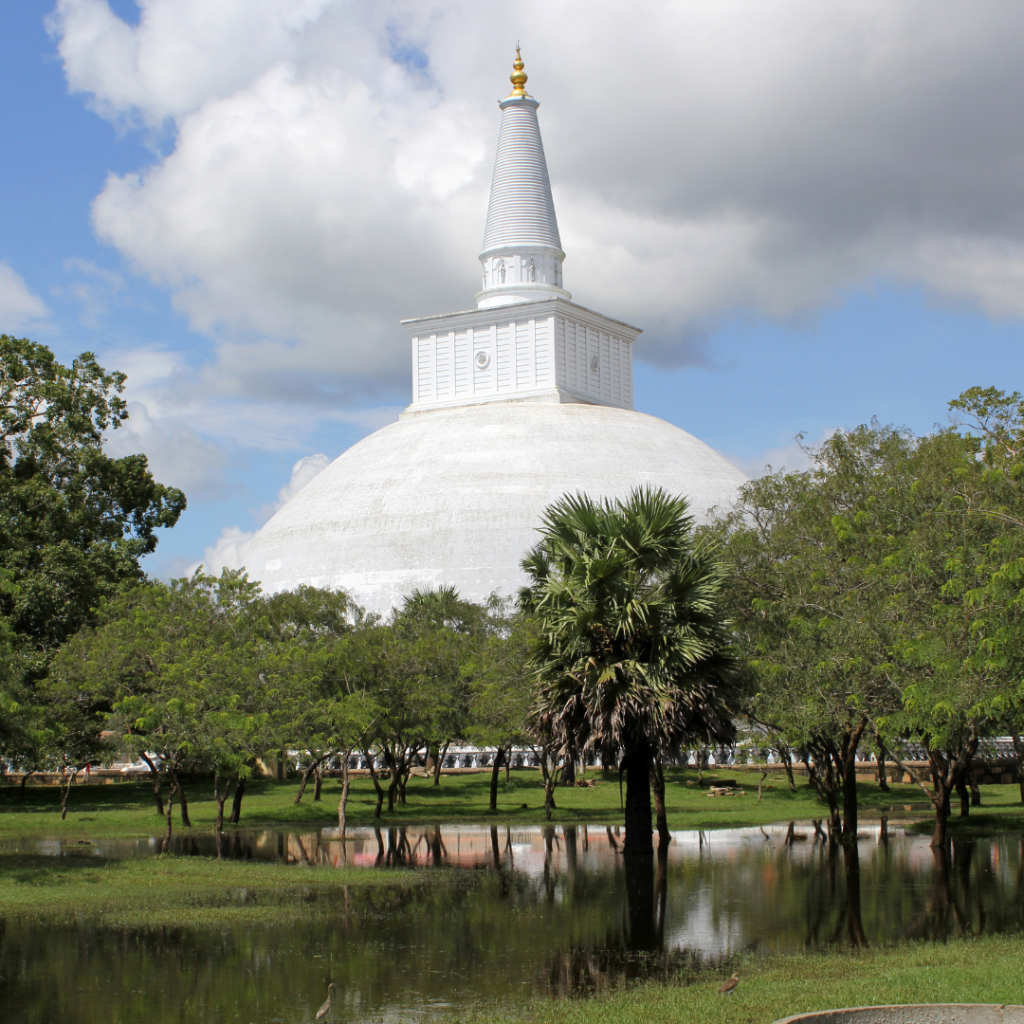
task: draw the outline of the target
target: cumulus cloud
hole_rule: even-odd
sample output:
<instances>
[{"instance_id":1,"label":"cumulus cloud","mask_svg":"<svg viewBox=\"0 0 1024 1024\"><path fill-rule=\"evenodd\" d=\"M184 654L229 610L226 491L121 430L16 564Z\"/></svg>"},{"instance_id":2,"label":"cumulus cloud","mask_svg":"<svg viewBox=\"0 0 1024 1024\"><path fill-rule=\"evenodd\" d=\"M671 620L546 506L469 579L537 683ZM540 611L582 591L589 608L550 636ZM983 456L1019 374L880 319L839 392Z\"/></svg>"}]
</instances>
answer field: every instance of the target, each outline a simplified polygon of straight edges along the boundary
<instances>
[{"instance_id":1,"label":"cumulus cloud","mask_svg":"<svg viewBox=\"0 0 1024 1024\"><path fill-rule=\"evenodd\" d=\"M0 262L0 333L16 333L29 324L44 318L48 312L44 303L31 292L20 275L4 262Z\"/></svg>"},{"instance_id":2,"label":"cumulus cloud","mask_svg":"<svg viewBox=\"0 0 1024 1024\"><path fill-rule=\"evenodd\" d=\"M785 321L807 317L852 288L887 277L975 303L994 316L1024 317L1024 126L1017 109L1024 82L1018 42L1024 32L1024 7L989 0L961 6L922 0L779 0L775 3L636 0L626 21L611 0L560 5L524 0L514 6L447 0L428 5L408 0L141 0L137 27L119 20L104 0L59 0L51 22L70 85L115 123L173 126L173 146L150 166L109 178L92 211L96 231L145 275L170 290L178 309L219 344L208 384L256 400L336 406L407 381L409 347L396 319L470 306L499 115L492 101L505 93L510 40L523 39L531 90L542 100L541 118L567 259L565 283L579 301L645 327L636 356L660 364L702 361L707 334L726 317L749 313Z\"/></svg>"},{"instance_id":3,"label":"cumulus cloud","mask_svg":"<svg viewBox=\"0 0 1024 1024\"><path fill-rule=\"evenodd\" d=\"M245 566L250 544L257 531L245 531L235 525L223 529L214 544L205 548L202 562L188 567L186 574L191 574L202 564L208 572L219 574L222 568L239 569ZM330 459L322 453L301 458L293 465L289 481L279 490L276 502L263 506L255 512L256 522L261 526L330 464Z\"/></svg>"},{"instance_id":4,"label":"cumulus cloud","mask_svg":"<svg viewBox=\"0 0 1024 1024\"><path fill-rule=\"evenodd\" d=\"M224 472L227 466L227 455L220 446L206 439L182 422L171 419L155 419L143 402L130 401L128 405L129 419L119 428L110 432L104 445L110 456L119 457L139 453L146 454L153 477L159 482L182 489L189 498L200 501L223 496L227 491Z\"/></svg>"}]
</instances>

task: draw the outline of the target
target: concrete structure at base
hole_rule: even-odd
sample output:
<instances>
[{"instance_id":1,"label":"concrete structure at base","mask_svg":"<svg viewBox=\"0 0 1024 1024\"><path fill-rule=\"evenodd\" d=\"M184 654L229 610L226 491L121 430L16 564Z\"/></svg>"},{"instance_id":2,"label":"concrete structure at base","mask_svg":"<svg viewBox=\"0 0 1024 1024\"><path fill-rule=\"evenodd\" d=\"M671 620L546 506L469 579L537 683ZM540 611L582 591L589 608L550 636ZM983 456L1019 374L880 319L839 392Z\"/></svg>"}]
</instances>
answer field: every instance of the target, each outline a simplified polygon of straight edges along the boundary
<instances>
[{"instance_id":1,"label":"concrete structure at base","mask_svg":"<svg viewBox=\"0 0 1024 1024\"><path fill-rule=\"evenodd\" d=\"M664 421L633 411L632 346L641 330L573 303L561 280L564 261L536 113L539 103L525 92L526 75L517 51L511 96L500 103L502 118L481 261L483 290L476 295L477 309L404 321L412 340L413 395L401 419L348 449L279 511L253 539L246 557L247 569L270 592L306 585L343 588L368 609L385 613L413 590L454 584L464 597L482 601L492 594L512 595L523 579L519 561L538 540L542 511L564 493L585 492L596 497L626 497L633 488L649 485L687 496L698 521L730 506L745 476L706 444Z\"/></svg>"}]
</instances>

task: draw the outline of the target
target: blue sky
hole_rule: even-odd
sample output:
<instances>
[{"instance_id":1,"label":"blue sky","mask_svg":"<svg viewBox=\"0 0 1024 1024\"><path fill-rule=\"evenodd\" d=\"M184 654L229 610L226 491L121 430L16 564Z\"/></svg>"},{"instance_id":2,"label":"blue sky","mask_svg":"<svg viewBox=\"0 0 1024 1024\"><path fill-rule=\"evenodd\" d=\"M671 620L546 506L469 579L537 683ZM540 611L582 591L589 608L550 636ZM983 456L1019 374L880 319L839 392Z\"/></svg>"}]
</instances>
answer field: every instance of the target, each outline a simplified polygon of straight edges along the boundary
<instances>
[{"instance_id":1,"label":"blue sky","mask_svg":"<svg viewBox=\"0 0 1024 1024\"><path fill-rule=\"evenodd\" d=\"M899 17L870 2L834 18L798 0L775 6L773 45L745 52L765 32L732 3L704 18L699 4L682 4L661 32L606 25L598 2L573 23L581 47L562 52L565 27L539 3L523 3L517 19L477 5L353 2L338 0L148 0L142 13L132 0L19 0L0 6L0 211L0 330L41 340L66 359L87 348L128 375L134 417L115 451L145 450L159 479L185 488L190 508L150 561L152 571L166 576L217 552L218 540L252 531L321 464L299 460L321 453L330 459L396 415L409 399L407 339L397 319L468 307L477 283L476 259L511 40L521 36L540 115L566 251L566 282L577 301L646 328L636 351L636 406L696 434L751 472L794 459L794 434L811 439L876 417L923 432L946 421L946 402L972 384L1020 387L1024 336L1022 74L1011 40L1020 38L1020 17L1005 5L978 3L965 30L955 4L908 4ZM613 44L621 88L595 104L585 43L596 53Z\"/></svg>"}]
</instances>

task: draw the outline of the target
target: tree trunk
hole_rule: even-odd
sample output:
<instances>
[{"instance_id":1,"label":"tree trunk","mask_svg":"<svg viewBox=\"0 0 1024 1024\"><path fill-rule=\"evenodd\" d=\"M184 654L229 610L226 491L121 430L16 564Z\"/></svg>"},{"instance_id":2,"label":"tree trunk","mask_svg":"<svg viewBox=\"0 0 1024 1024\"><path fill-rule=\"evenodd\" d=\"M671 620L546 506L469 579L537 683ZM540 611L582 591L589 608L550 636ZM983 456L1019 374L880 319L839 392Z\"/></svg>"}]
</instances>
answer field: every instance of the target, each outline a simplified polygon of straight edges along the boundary
<instances>
[{"instance_id":1,"label":"tree trunk","mask_svg":"<svg viewBox=\"0 0 1024 1024\"><path fill-rule=\"evenodd\" d=\"M671 838L667 822L667 817L665 805L665 783L663 766L659 758L655 758L650 773L651 786L654 798L659 845L666 845L670 842Z\"/></svg>"},{"instance_id":2,"label":"tree trunk","mask_svg":"<svg viewBox=\"0 0 1024 1024\"><path fill-rule=\"evenodd\" d=\"M945 848L947 841L947 826L948 814L945 806L941 798L935 802L935 827L930 845L933 849L940 848Z\"/></svg>"},{"instance_id":3,"label":"tree trunk","mask_svg":"<svg viewBox=\"0 0 1024 1024\"><path fill-rule=\"evenodd\" d=\"M369 768L370 776L374 786L377 798L377 802L375 808L373 817L378 820L381 816L385 794L376 772L375 762L374 757L368 752L364 752L367 759Z\"/></svg>"},{"instance_id":4,"label":"tree trunk","mask_svg":"<svg viewBox=\"0 0 1024 1024\"><path fill-rule=\"evenodd\" d=\"M967 771L966 776L971 795L970 802L970 807L977 807L982 805L980 790L975 772L970 767Z\"/></svg>"},{"instance_id":5,"label":"tree trunk","mask_svg":"<svg viewBox=\"0 0 1024 1024\"><path fill-rule=\"evenodd\" d=\"M413 764L417 751L414 750L407 755L401 763L401 767L398 778L398 800L400 805L405 806L407 802L406 791Z\"/></svg>"},{"instance_id":6,"label":"tree trunk","mask_svg":"<svg viewBox=\"0 0 1024 1024\"><path fill-rule=\"evenodd\" d=\"M158 771L154 763L146 752L141 752L140 757L149 766L153 788L154 798L158 814L163 818L164 812L164 805L163 801L160 781Z\"/></svg>"},{"instance_id":7,"label":"tree trunk","mask_svg":"<svg viewBox=\"0 0 1024 1024\"><path fill-rule=\"evenodd\" d=\"M62 822L66 818L69 795L75 779L78 773L78 769L76 768L69 773L62 773L60 788L61 788L61 804L62 808L61 817Z\"/></svg>"},{"instance_id":8,"label":"tree trunk","mask_svg":"<svg viewBox=\"0 0 1024 1024\"><path fill-rule=\"evenodd\" d=\"M492 768L490 784L490 789L489 810L493 812L497 812L498 782L501 768L505 760L505 748L499 747L496 754Z\"/></svg>"},{"instance_id":9,"label":"tree trunk","mask_svg":"<svg viewBox=\"0 0 1024 1024\"><path fill-rule=\"evenodd\" d=\"M319 762L318 760L312 762L303 770L300 785L293 802L295 806L300 803L309 779L314 772Z\"/></svg>"},{"instance_id":10,"label":"tree trunk","mask_svg":"<svg viewBox=\"0 0 1024 1024\"><path fill-rule=\"evenodd\" d=\"M815 751L815 762L812 766L808 753L804 753L804 762L812 785L815 789L820 802L826 804L829 809L829 828L830 838L834 839L841 829L841 820L836 796L834 756L828 748L822 747Z\"/></svg>"},{"instance_id":11,"label":"tree trunk","mask_svg":"<svg viewBox=\"0 0 1024 1024\"><path fill-rule=\"evenodd\" d=\"M342 774L342 792L338 807L338 824L341 848L341 860L343 864L347 864L346 830L347 806L350 786L349 761L351 751L346 751L343 761Z\"/></svg>"},{"instance_id":12,"label":"tree trunk","mask_svg":"<svg viewBox=\"0 0 1024 1024\"><path fill-rule=\"evenodd\" d=\"M978 746L978 737L972 733L960 746L957 757L951 757L950 752L937 748L931 748L926 740L925 745L928 750L929 766L932 784L930 789L915 770L900 762L900 767L907 772L930 801L935 809L935 830L930 844L932 848L946 847L947 841L947 823L950 813L950 794L963 774L968 770Z\"/></svg>"},{"instance_id":13,"label":"tree trunk","mask_svg":"<svg viewBox=\"0 0 1024 1024\"><path fill-rule=\"evenodd\" d=\"M224 811L225 804L231 789L231 779L225 780L223 792L221 792L219 786L220 778L219 774L215 773L214 782L214 793L217 810L216 816L215 833L223 833Z\"/></svg>"},{"instance_id":14,"label":"tree trunk","mask_svg":"<svg viewBox=\"0 0 1024 1024\"><path fill-rule=\"evenodd\" d=\"M230 818L230 823L235 825L239 824L242 802L246 786L246 779L235 776L235 790L232 802L232 808Z\"/></svg>"},{"instance_id":15,"label":"tree trunk","mask_svg":"<svg viewBox=\"0 0 1024 1024\"><path fill-rule=\"evenodd\" d=\"M858 823L858 810L856 768L857 750L867 723L863 722L846 736L842 749L843 761L843 826L842 837L844 843L856 843Z\"/></svg>"},{"instance_id":16,"label":"tree trunk","mask_svg":"<svg viewBox=\"0 0 1024 1024\"><path fill-rule=\"evenodd\" d=\"M775 748L783 762L787 775L789 785L791 792L796 792L796 787L795 778L792 767L792 751L786 744L781 744Z\"/></svg>"},{"instance_id":17,"label":"tree trunk","mask_svg":"<svg viewBox=\"0 0 1024 1024\"><path fill-rule=\"evenodd\" d=\"M169 855L172 832L172 813L175 789L172 785L166 803L165 819L166 823L165 833L161 848L161 852Z\"/></svg>"},{"instance_id":18,"label":"tree trunk","mask_svg":"<svg viewBox=\"0 0 1024 1024\"><path fill-rule=\"evenodd\" d=\"M314 771L314 789L313 802L321 802L321 796L324 771L322 761Z\"/></svg>"},{"instance_id":19,"label":"tree trunk","mask_svg":"<svg viewBox=\"0 0 1024 1024\"><path fill-rule=\"evenodd\" d=\"M879 789L884 792L890 792L886 774L886 750L884 745L880 741L877 748L878 756L878 769L877 776Z\"/></svg>"},{"instance_id":20,"label":"tree trunk","mask_svg":"<svg viewBox=\"0 0 1024 1024\"><path fill-rule=\"evenodd\" d=\"M552 755L550 747L546 745L541 745L539 755L537 747L530 747L538 758L542 775L545 797L545 819L550 822L555 804L554 790L557 779L557 768L555 764L556 757Z\"/></svg>"},{"instance_id":21,"label":"tree trunk","mask_svg":"<svg viewBox=\"0 0 1024 1024\"><path fill-rule=\"evenodd\" d=\"M19 785L20 794L19 795L19 801L24 802L27 781L31 775L35 774L35 768L33 768L28 771L23 773L21 781ZM1022 798L1024 798L1024 789L1022 789Z\"/></svg>"},{"instance_id":22,"label":"tree trunk","mask_svg":"<svg viewBox=\"0 0 1024 1024\"><path fill-rule=\"evenodd\" d=\"M562 785L569 786L574 786L576 781L576 751L574 746L567 745L564 754L565 761L562 776Z\"/></svg>"},{"instance_id":23,"label":"tree trunk","mask_svg":"<svg viewBox=\"0 0 1024 1024\"><path fill-rule=\"evenodd\" d=\"M171 775L172 787L177 793L180 803L180 809L181 823L183 827L191 827L191 823L188 810L187 799L182 787L178 773L175 769L171 769Z\"/></svg>"},{"instance_id":24,"label":"tree trunk","mask_svg":"<svg viewBox=\"0 0 1024 1024\"><path fill-rule=\"evenodd\" d=\"M553 810L557 809L555 799L556 776L551 773L545 781L545 820L550 822Z\"/></svg>"},{"instance_id":25,"label":"tree trunk","mask_svg":"<svg viewBox=\"0 0 1024 1024\"><path fill-rule=\"evenodd\" d=\"M646 737L642 737L630 746L624 759L626 775L625 823L626 833L623 850L627 854L654 854L651 824L651 751Z\"/></svg>"},{"instance_id":26,"label":"tree trunk","mask_svg":"<svg viewBox=\"0 0 1024 1024\"><path fill-rule=\"evenodd\" d=\"M960 799L960 818L969 818L970 814L970 794L965 776L961 775L956 781L955 785L955 789Z\"/></svg>"},{"instance_id":27,"label":"tree trunk","mask_svg":"<svg viewBox=\"0 0 1024 1024\"><path fill-rule=\"evenodd\" d=\"M447 741L444 745L440 752L434 767L433 782L433 786L440 786L440 781L441 771L443 763L447 756L451 741Z\"/></svg>"}]
</instances>

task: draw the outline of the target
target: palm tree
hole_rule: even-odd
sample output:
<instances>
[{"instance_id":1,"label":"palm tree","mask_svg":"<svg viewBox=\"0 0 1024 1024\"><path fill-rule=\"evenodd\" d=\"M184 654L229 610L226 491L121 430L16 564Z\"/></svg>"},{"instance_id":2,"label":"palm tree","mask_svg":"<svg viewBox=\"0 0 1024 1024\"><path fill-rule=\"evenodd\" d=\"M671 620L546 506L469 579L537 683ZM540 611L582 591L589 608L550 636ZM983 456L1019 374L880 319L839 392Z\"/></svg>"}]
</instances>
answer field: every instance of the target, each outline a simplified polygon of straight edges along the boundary
<instances>
[{"instance_id":1,"label":"palm tree","mask_svg":"<svg viewBox=\"0 0 1024 1024\"><path fill-rule=\"evenodd\" d=\"M645 487L634 491L625 501L595 500L586 495L565 496L545 511L541 541L521 563L531 582L520 593L520 607L537 619L539 630L532 657L540 682L536 722L579 751L612 743L622 752L626 778L625 853L652 853L650 772L655 760L675 755L683 743L699 738L709 742L730 742L734 732L727 705L734 673L727 625L719 608L724 569L712 549L694 543L687 500Z\"/></svg>"}]
</instances>

